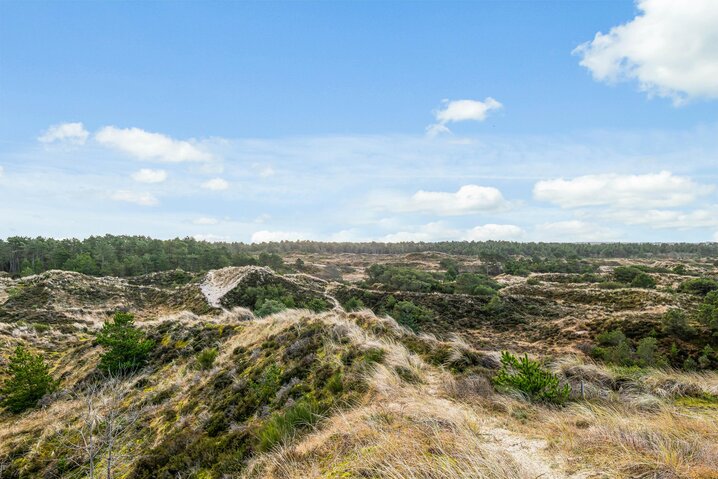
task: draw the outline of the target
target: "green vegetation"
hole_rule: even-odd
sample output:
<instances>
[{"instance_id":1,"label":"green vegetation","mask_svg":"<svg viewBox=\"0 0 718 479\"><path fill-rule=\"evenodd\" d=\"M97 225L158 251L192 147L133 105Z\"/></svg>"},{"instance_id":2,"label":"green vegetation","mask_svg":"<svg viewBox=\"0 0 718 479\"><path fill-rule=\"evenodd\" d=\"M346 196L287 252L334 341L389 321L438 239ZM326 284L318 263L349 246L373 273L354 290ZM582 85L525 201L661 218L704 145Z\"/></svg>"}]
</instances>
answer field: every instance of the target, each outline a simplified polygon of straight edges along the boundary
<instances>
[{"instance_id":1,"label":"green vegetation","mask_svg":"<svg viewBox=\"0 0 718 479\"><path fill-rule=\"evenodd\" d=\"M39 273L51 269L63 269L99 275L132 276L180 268L186 271L200 271L227 266L262 265L278 270L285 268L280 255L286 253L403 253L434 251L450 254L476 256L488 263L503 264L505 272L513 274L525 274L529 272L554 272L577 273L593 272L596 268L580 258L630 258L666 256L673 254L692 255L699 257L718 257L718 243L676 243L668 244L634 243L593 244L547 243L522 243L505 241L424 243L420 242L380 243L324 243L308 241L283 242L270 244L214 243L198 241L192 238L160 240L139 236L120 236L106 235L92 237L82 240L72 239L58 240L47 238L10 237L0 241L0 269L14 275ZM532 259L515 260L516 255Z\"/></svg>"},{"instance_id":2,"label":"green vegetation","mask_svg":"<svg viewBox=\"0 0 718 479\"><path fill-rule=\"evenodd\" d=\"M569 398L571 390L569 385L561 386L559 378L549 371L543 368L539 362L529 359L527 355L519 358L504 350L501 359L501 368L494 378L494 382L497 386L517 390L525 394L533 401L557 404L564 404Z\"/></svg>"},{"instance_id":3,"label":"green vegetation","mask_svg":"<svg viewBox=\"0 0 718 479\"><path fill-rule=\"evenodd\" d=\"M200 389L192 390L193 395L208 390L212 393L202 395L201 401L194 397L175 413L193 415L205 410L208 418L198 428L190 423L169 429L151 449L142 453L129 477L139 479L179 477L191 469L199 472L189 476L217 479L223 477L237 477L246 465L246 459L257 453L269 450L306 430L331 411L352 405L366 392L366 372L373 363L383 359L383 349L364 350L336 335L331 326L320 322L307 322L300 328L291 327L264 338L262 342L248 347L239 346L232 351L223 367L213 369Z\"/></svg>"},{"instance_id":4,"label":"green vegetation","mask_svg":"<svg viewBox=\"0 0 718 479\"><path fill-rule=\"evenodd\" d=\"M263 317L278 313L287 309L287 305L282 302L278 300L272 299L265 299L261 304L253 313L258 317Z\"/></svg>"},{"instance_id":5,"label":"green vegetation","mask_svg":"<svg viewBox=\"0 0 718 479\"><path fill-rule=\"evenodd\" d=\"M696 331L688 324L688 317L684 311L679 309L671 309L662 316L661 323L661 330L665 335L672 336L679 338L686 339L693 335Z\"/></svg>"},{"instance_id":6,"label":"green vegetation","mask_svg":"<svg viewBox=\"0 0 718 479\"><path fill-rule=\"evenodd\" d=\"M504 261L503 266L505 272L514 275L526 276L531 273L579 273L583 274L592 273L598 270L596 266L586 261L575 258L566 259L533 257L529 259L508 259Z\"/></svg>"},{"instance_id":7,"label":"green vegetation","mask_svg":"<svg viewBox=\"0 0 718 479\"><path fill-rule=\"evenodd\" d=\"M642 288L646 288L648 289L656 287L656 283L655 279L647 273L641 272L632 279L631 284L632 287Z\"/></svg>"},{"instance_id":8,"label":"green vegetation","mask_svg":"<svg viewBox=\"0 0 718 479\"><path fill-rule=\"evenodd\" d=\"M653 367L663 368L668 365L666 358L659 352L657 338L650 336L639 339L635 348L621 330L616 329L602 333L597 336L597 341L599 345L593 348L592 355L596 358L615 365L624 366Z\"/></svg>"},{"instance_id":9,"label":"green vegetation","mask_svg":"<svg viewBox=\"0 0 718 479\"><path fill-rule=\"evenodd\" d=\"M362 300L356 297L352 297L342 305L346 311L356 311L366 308Z\"/></svg>"},{"instance_id":10,"label":"green vegetation","mask_svg":"<svg viewBox=\"0 0 718 479\"><path fill-rule=\"evenodd\" d=\"M309 427L316 423L321 418L322 410L318 402L312 399L303 399L293 405L284 411L276 413L268 420L260 430L258 434L259 440L258 449L261 451L267 451L289 438L301 429Z\"/></svg>"},{"instance_id":11,"label":"green vegetation","mask_svg":"<svg viewBox=\"0 0 718 479\"><path fill-rule=\"evenodd\" d=\"M207 348L198 353L196 360L198 368L202 370L207 370L211 369L218 354L218 350L215 348Z\"/></svg>"},{"instance_id":12,"label":"green vegetation","mask_svg":"<svg viewBox=\"0 0 718 479\"><path fill-rule=\"evenodd\" d=\"M708 329L708 331L714 340L718 340L718 291L711 291L706 295L702 304L700 305L696 316L699 323Z\"/></svg>"},{"instance_id":13,"label":"green vegetation","mask_svg":"<svg viewBox=\"0 0 718 479\"><path fill-rule=\"evenodd\" d=\"M237 304L252 309L257 316L262 317L277 313L289 308L302 308L309 309L315 312L320 312L329 309L329 305L325 299L314 296L307 296L292 292L284 285L280 283L274 284L267 284L256 286L248 287L237 294L236 300Z\"/></svg>"},{"instance_id":14,"label":"green vegetation","mask_svg":"<svg viewBox=\"0 0 718 479\"><path fill-rule=\"evenodd\" d=\"M378 286L385 290L419 292L425 293L436 292L451 294L465 294L481 296L492 296L502 286L484 274L460 272L455 264L450 263L446 274L428 272L406 267L390 265L375 264L370 266L367 271L369 277L365 283L368 288Z\"/></svg>"},{"instance_id":15,"label":"green vegetation","mask_svg":"<svg viewBox=\"0 0 718 479\"><path fill-rule=\"evenodd\" d=\"M49 368L45 363L41 354L32 354L22 346L18 346L10 358L6 369L9 377L0 388L0 404L15 414L35 406L43 396L55 390L57 384L49 373Z\"/></svg>"},{"instance_id":16,"label":"green vegetation","mask_svg":"<svg viewBox=\"0 0 718 479\"><path fill-rule=\"evenodd\" d=\"M391 310L391 316L400 324L410 329L415 332L419 330L422 324L432 321L434 315L432 311L421 306L417 305L410 301L397 301Z\"/></svg>"},{"instance_id":17,"label":"green vegetation","mask_svg":"<svg viewBox=\"0 0 718 479\"><path fill-rule=\"evenodd\" d=\"M99 368L105 372L122 374L133 372L144 365L148 355L154 346L154 342L146 338L144 333L134 326L134 316L129 313L117 312L112 321L106 321L96 338L96 342L105 348L100 360Z\"/></svg>"},{"instance_id":18,"label":"green vegetation","mask_svg":"<svg viewBox=\"0 0 718 479\"><path fill-rule=\"evenodd\" d=\"M190 238L167 240L157 240L139 236L118 236L107 235L78 240L74 239L58 240L47 238L35 238L13 237L0 241L0 271L6 271L14 275L26 276L53 269L61 269L90 275L109 276L135 276L154 272L171 270L179 268L186 271L202 271L229 266L257 265L270 267L277 271L286 269L280 255L269 251L258 251L256 255L249 254L244 246L203 242Z\"/></svg>"},{"instance_id":19,"label":"green vegetation","mask_svg":"<svg viewBox=\"0 0 718 479\"><path fill-rule=\"evenodd\" d=\"M692 278L681 283L678 289L681 292L700 295L704 296L713 291L718 290L718 283L716 280L708 278Z\"/></svg>"},{"instance_id":20,"label":"green vegetation","mask_svg":"<svg viewBox=\"0 0 718 479\"><path fill-rule=\"evenodd\" d=\"M613 269L613 276L616 282L640 288L655 288L656 284L655 279L646 272L650 268L647 268L635 265L629 266L619 266Z\"/></svg>"}]
</instances>

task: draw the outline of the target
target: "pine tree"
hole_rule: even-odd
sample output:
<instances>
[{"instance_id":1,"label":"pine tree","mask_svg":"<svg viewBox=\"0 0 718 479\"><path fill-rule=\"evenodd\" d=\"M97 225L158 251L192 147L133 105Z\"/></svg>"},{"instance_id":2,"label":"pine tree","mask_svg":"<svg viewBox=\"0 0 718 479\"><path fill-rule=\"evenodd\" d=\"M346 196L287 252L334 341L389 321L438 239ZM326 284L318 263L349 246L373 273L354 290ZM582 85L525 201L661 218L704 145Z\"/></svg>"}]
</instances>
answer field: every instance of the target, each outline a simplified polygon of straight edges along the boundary
<instances>
[{"instance_id":1,"label":"pine tree","mask_svg":"<svg viewBox=\"0 0 718 479\"><path fill-rule=\"evenodd\" d=\"M10 376L0 389L1 405L5 407L12 412L18 413L35 406L42 397L56 388L57 384L49 373L49 368L45 363L41 354L34 355L22 346L18 346L13 355L9 359L8 372Z\"/></svg>"},{"instance_id":2,"label":"pine tree","mask_svg":"<svg viewBox=\"0 0 718 479\"><path fill-rule=\"evenodd\" d=\"M150 351L154 347L154 342L146 338L144 332L134 326L134 316L129 313L117 312L112 321L105 322L96 339L98 344L106 348L100 359L99 368L107 373L129 373L143 366Z\"/></svg>"}]
</instances>

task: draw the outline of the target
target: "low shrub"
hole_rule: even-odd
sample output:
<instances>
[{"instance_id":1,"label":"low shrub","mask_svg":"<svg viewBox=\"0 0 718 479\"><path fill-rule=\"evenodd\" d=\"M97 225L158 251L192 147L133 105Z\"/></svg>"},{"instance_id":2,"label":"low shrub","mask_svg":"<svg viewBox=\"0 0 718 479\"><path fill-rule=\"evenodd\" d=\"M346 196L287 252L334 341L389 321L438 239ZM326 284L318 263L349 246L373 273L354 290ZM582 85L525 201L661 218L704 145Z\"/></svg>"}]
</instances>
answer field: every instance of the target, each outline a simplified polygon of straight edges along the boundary
<instances>
[{"instance_id":1,"label":"low shrub","mask_svg":"<svg viewBox=\"0 0 718 479\"><path fill-rule=\"evenodd\" d=\"M218 350L215 348L207 348L198 353L196 359L197 367L202 370L209 370L213 365L215 360L218 355Z\"/></svg>"},{"instance_id":2,"label":"low shrub","mask_svg":"<svg viewBox=\"0 0 718 479\"><path fill-rule=\"evenodd\" d=\"M278 300L272 299L267 299L261 303L261 305L253 313L258 317L263 317L278 313L287 309L287 306L282 302Z\"/></svg>"},{"instance_id":3,"label":"low shrub","mask_svg":"<svg viewBox=\"0 0 718 479\"><path fill-rule=\"evenodd\" d=\"M343 305L345 310L350 312L353 311L357 311L365 308L365 305L361 299L354 297L352 297Z\"/></svg>"},{"instance_id":4,"label":"low shrub","mask_svg":"<svg viewBox=\"0 0 718 479\"><path fill-rule=\"evenodd\" d=\"M631 282L632 287L640 288L644 288L648 289L656 287L656 282L654 278L648 274L641 272L635 276Z\"/></svg>"},{"instance_id":5,"label":"low shrub","mask_svg":"<svg viewBox=\"0 0 718 479\"><path fill-rule=\"evenodd\" d=\"M710 292L718 290L718 283L716 280L708 278L692 278L681 283L678 289L679 292L701 295L704 296Z\"/></svg>"},{"instance_id":6,"label":"low shrub","mask_svg":"<svg viewBox=\"0 0 718 479\"><path fill-rule=\"evenodd\" d=\"M311 426L318 422L321 418L321 409L319 405L315 400L309 399L302 399L284 411L273 415L263 426L258 433L258 449L262 451L267 451L289 438L301 429Z\"/></svg>"},{"instance_id":7,"label":"low shrub","mask_svg":"<svg viewBox=\"0 0 718 479\"><path fill-rule=\"evenodd\" d=\"M417 305L410 301L398 301L393 307L391 311L391 316L400 324L410 329L415 332L419 330L421 324L431 322L433 319L434 315L432 311L419 305Z\"/></svg>"},{"instance_id":8,"label":"low shrub","mask_svg":"<svg viewBox=\"0 0 718 479\"><path fill-rule=\"evenodd\" d=\"M531 401L562 404L568 400L571 390L569 385L561 386L559 378L554 374L547 370L537 361L529 359L527 355L518 358L507 351L503 351L501 359L501 368L494 378L494 383L498 386L517 390L527 395Z\"/></svg>"}]
</instances>

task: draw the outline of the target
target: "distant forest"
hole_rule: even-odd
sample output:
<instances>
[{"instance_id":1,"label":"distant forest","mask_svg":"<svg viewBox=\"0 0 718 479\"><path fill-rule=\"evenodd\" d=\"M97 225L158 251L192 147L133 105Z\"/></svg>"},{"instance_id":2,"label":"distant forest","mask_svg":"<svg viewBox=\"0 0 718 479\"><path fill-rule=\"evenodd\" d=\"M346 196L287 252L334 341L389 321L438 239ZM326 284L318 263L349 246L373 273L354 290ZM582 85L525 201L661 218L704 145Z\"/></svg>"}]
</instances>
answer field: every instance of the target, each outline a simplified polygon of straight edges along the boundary
<instances>
[{"instance_id":1,"label":"distant forest","mask_svg":"<svg viewBox=\"0 0 718 479\"><path fill-rule=\"evenodd\" d=\"M289 253L330 253L395 254L434 251L457 255L475 256L488 261L503 262L518 256L547 259L612 258L644 258L669 256L718 257L718 243L526 243L503 241L469 242L464 241L427 243L422 242L380 243L333 243L309 241L286 241L274 243L248 244L243 243L203 242L191 238L163 240L140 236L120 236L106 235L90 237L84 240L16 237L0 240L0 269L14 276L35 274L52 269L70 270L92 275L132 276L178 268L194 272L229 266L257 264L276 268L282 266L281 255Z\"/></svg>"}]
</instances>

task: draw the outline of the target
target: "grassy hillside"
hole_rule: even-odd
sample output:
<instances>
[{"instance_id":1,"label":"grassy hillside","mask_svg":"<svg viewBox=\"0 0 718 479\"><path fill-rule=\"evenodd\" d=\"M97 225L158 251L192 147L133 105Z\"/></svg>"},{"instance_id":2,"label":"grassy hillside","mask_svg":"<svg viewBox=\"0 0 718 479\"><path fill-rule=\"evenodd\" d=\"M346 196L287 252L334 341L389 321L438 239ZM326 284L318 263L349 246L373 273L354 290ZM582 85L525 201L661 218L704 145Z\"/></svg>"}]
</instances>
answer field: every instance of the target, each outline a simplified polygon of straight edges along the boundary
<instances>
[{"instance_id":1,"label":"grassy hillside","mask_svg":"<svg viewBox=\"0 0 718 479\"><path fill-rule=\"evenodd\" d=\"M53 271L20 279L0 278L0 357L8 358L18 344L43 357L59 387L25 412L0 411L0 477L253 478L419 477L423 478L718 477L718 376L715 359L704 351L716 341L709 335L710 293L690 281L713 271L699 262L633 263L656 282L644 288L625 282L620 262L589 262L594 273L531 272L525 275L487 275L480 263L432 255L390 258L381 264L399 265L372 276L364 257L303 256L304 273L278 274L264 267L227 268L202 275L173 272L123 279ZM121 375L101 372L97 365L107 349L96 342L97 333L118 309L134 312L137 326L153 346L141 368ZM527 355L525 371L502 361L501 350ZM318 278L332 264L348 279L327 280ZM545 395L547 380L568 393L566 398ZM10 378L5 366L0 382ZM680 310L683 319L666 314Z\"/></svg>"}]
</instances>

